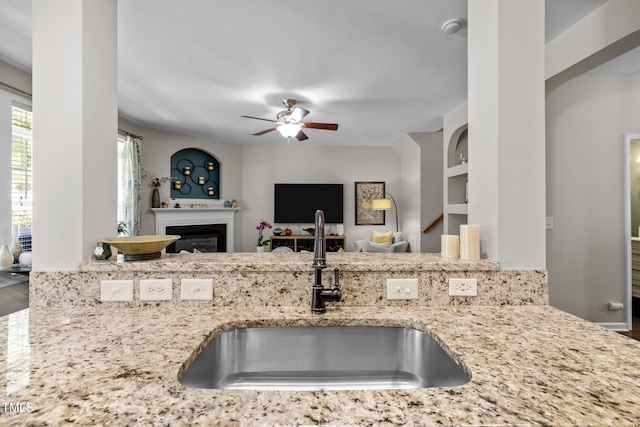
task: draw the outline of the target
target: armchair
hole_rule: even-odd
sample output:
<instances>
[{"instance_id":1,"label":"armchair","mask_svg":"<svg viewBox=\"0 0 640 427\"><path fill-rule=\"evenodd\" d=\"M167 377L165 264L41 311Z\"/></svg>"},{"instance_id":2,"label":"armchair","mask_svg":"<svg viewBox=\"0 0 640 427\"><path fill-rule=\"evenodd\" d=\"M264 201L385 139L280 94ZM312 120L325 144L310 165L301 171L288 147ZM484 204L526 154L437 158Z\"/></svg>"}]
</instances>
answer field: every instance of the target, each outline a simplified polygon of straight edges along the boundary
<instances>
[{"instance_id":1,"label":"armchair","mask_svg":"<svg viewBox=\"0 0 640 427\"><path fill-rule=\"evenodd\" d=\"M378 238L383 235L374 231L370 239L362 239L354 242L354 248L356 252L410 252L409 242L406 239L404 233L400 232L391 233L391 241L383 241L387 239Z\"/></svg>"}]
</instances>

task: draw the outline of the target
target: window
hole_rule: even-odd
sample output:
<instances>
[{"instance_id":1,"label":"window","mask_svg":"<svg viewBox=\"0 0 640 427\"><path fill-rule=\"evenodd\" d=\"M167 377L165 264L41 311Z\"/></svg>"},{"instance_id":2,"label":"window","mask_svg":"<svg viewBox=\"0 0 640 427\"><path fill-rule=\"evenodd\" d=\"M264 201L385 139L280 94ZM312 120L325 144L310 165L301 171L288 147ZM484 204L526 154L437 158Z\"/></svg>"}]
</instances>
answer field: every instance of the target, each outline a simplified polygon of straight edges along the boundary
<instances>
[{"instance_id":1,"label":"window","mask_svg":"<svg viewBox=\"0 0 640 427\"><path fill-rule=\"evenodd\" d=\"M11 197L11 224L18 227L19 238L23 251L31 251L31 232L33 199L32 172L32 116L31 107L14 100L12 106L12 134L11 167L12 176Z\"/></svg>"}]
</instances>

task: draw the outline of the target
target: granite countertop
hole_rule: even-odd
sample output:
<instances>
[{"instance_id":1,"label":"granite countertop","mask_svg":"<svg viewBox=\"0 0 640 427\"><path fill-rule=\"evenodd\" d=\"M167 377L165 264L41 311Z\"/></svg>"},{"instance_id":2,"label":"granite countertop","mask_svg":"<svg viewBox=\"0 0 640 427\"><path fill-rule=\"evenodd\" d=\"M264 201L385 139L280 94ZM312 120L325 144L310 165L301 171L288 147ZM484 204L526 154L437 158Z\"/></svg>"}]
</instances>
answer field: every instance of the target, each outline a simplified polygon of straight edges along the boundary
<instances>
[{"instance_id":1,"label":"granite countertop","mask_svg":"<svg viewBox=\"0 0 640 427\"><path fill-rule=\"evenodd\" d=\"M275 269L279 271L302 271L310 269L313 258L312 252L284 253L265 253L238 252L232 253L170 254L163 254L160 259L148 261L120 262L114 260L82 262L77 270L83 272L124 271L187 271L191 272L206 271L271 271ZM346 252L342 253L327 253L327 262L333 267L355 271L397 271L402 270L425 271L453 271L457 270L474 271L496 271L500 269L498 265L487 260L473 261L453 260L445 259L434 253L385 253Z\"/></svg>"},{"instance_id":2,"label":"granite countertop","mask_svg":"<svg viewBox=\"0 0 640 427\"><path fill-rule=\"evenodd\" d=\"M290 425L302 424L363 425L443 424L448 425L640 425L640 343L547 306L457 307L331 307L324 316L311 316L307 307L189 307L102 307L26 310L0 318L0 334L9 337L0 348L0 386L4 390L0 417L3 425L56 425L66 423L81 425ZM273 326L389 325L413 327L427 332L446 345L451 354L463 364L473 377L463 386L409 390L319 391L232 391L188 389L177 381L178 371L200 345L215 333L234 327ZM11 413L9 404L24 411Z\"/></svg>"}]
</instances>

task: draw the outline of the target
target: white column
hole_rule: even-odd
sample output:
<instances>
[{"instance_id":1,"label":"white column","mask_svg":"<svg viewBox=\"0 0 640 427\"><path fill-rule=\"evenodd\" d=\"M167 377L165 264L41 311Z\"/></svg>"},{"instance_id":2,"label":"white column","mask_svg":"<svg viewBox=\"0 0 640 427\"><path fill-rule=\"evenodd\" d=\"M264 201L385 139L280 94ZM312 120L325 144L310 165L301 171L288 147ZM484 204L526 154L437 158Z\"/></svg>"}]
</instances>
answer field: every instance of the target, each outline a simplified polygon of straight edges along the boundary
<instances>
[{"instance_id":1,"label":"white column","mask_svg":"<svg viewBox=\"0 0 640 427\"><path fill-rule=\"evenodd\" d=\"M545 269L545 157L544 2L537 0L475 0L468 3L469 153L469 208L468 223L480 225L482 253L484 257L497 261L505 269Z\"/></svg>"},{"instance_id":2,"label":"white column","mask_svg":"<svg viewBox=\"0 0 640 427\"><path fill-rule=\"evenodd\" d=\"M34 270L64 270L77 268L79 262L88 259L97 240L116 235L116 145L117 121L117 2L111 0L56 0L32 0L33 41L34 187L33 229L34 241L33 264Z\"/></svg>"}]
</instances>

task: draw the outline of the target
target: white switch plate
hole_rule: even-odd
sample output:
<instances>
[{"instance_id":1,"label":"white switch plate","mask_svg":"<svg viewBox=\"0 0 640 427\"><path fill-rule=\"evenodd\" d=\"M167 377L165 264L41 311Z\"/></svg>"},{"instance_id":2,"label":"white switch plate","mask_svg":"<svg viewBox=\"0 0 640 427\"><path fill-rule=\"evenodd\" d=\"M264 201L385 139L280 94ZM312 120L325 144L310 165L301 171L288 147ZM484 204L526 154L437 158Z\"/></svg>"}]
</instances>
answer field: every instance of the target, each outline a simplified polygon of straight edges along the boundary
<instances>
[{"instance_id":1,"label":"white switch plate","mask_svg":"<svg viewBox=\"0 0 640 427\"><path fill-rule=\"evenodd\" d=\"M181 300L213 300L213 279L181 279Z\"/></svg>"},{"instance_id":2,"label":"white switch plate","mask_svg":"<svg viewBox=\"0 0 640 427\"><path fill-rule=\"evenodd\" d=\"M449 296L477 296L477 279L473 278L472 279L464 278L449 278Z\"/></svg>"},{"instance_id":3,"label":"white switch plate","mask_svg":"<svg viewBox=\"0 0 640 427\"><path fill-rule=\"evenodd\" d=\"M387 279L387 300L403 300L418 299L418 278L411 278L409 279Z\"/></svg>"},{"instance_id":4,"label":"white switch plate","mask_svg":"<svg viewBox=\"0 0 640 427\"><path fill-rule=\"evenodd\" d=\"M546 217L546 229L550 230L554 228L554 221L553 217Z\"/></svg>"},{"instance_id":5,"label":"white switch plate","mask_svg":"<svg viewBox=\"0 0 640 427\"><path fill-rule=\"evenodd\" d=\"M172 300L172 290L173 284L172 279L140 279L140 301L149 301Z\"/></svg>"},{"instance_id":6,"label":"white switch plate","mask_svg":"<svg viewBox=\"0 0 640 427\"><path fill-rule=\"evenodd\" d=\"M101 301L133 301L133 280L101 280Z\"/></svg>"}]
</instances>

